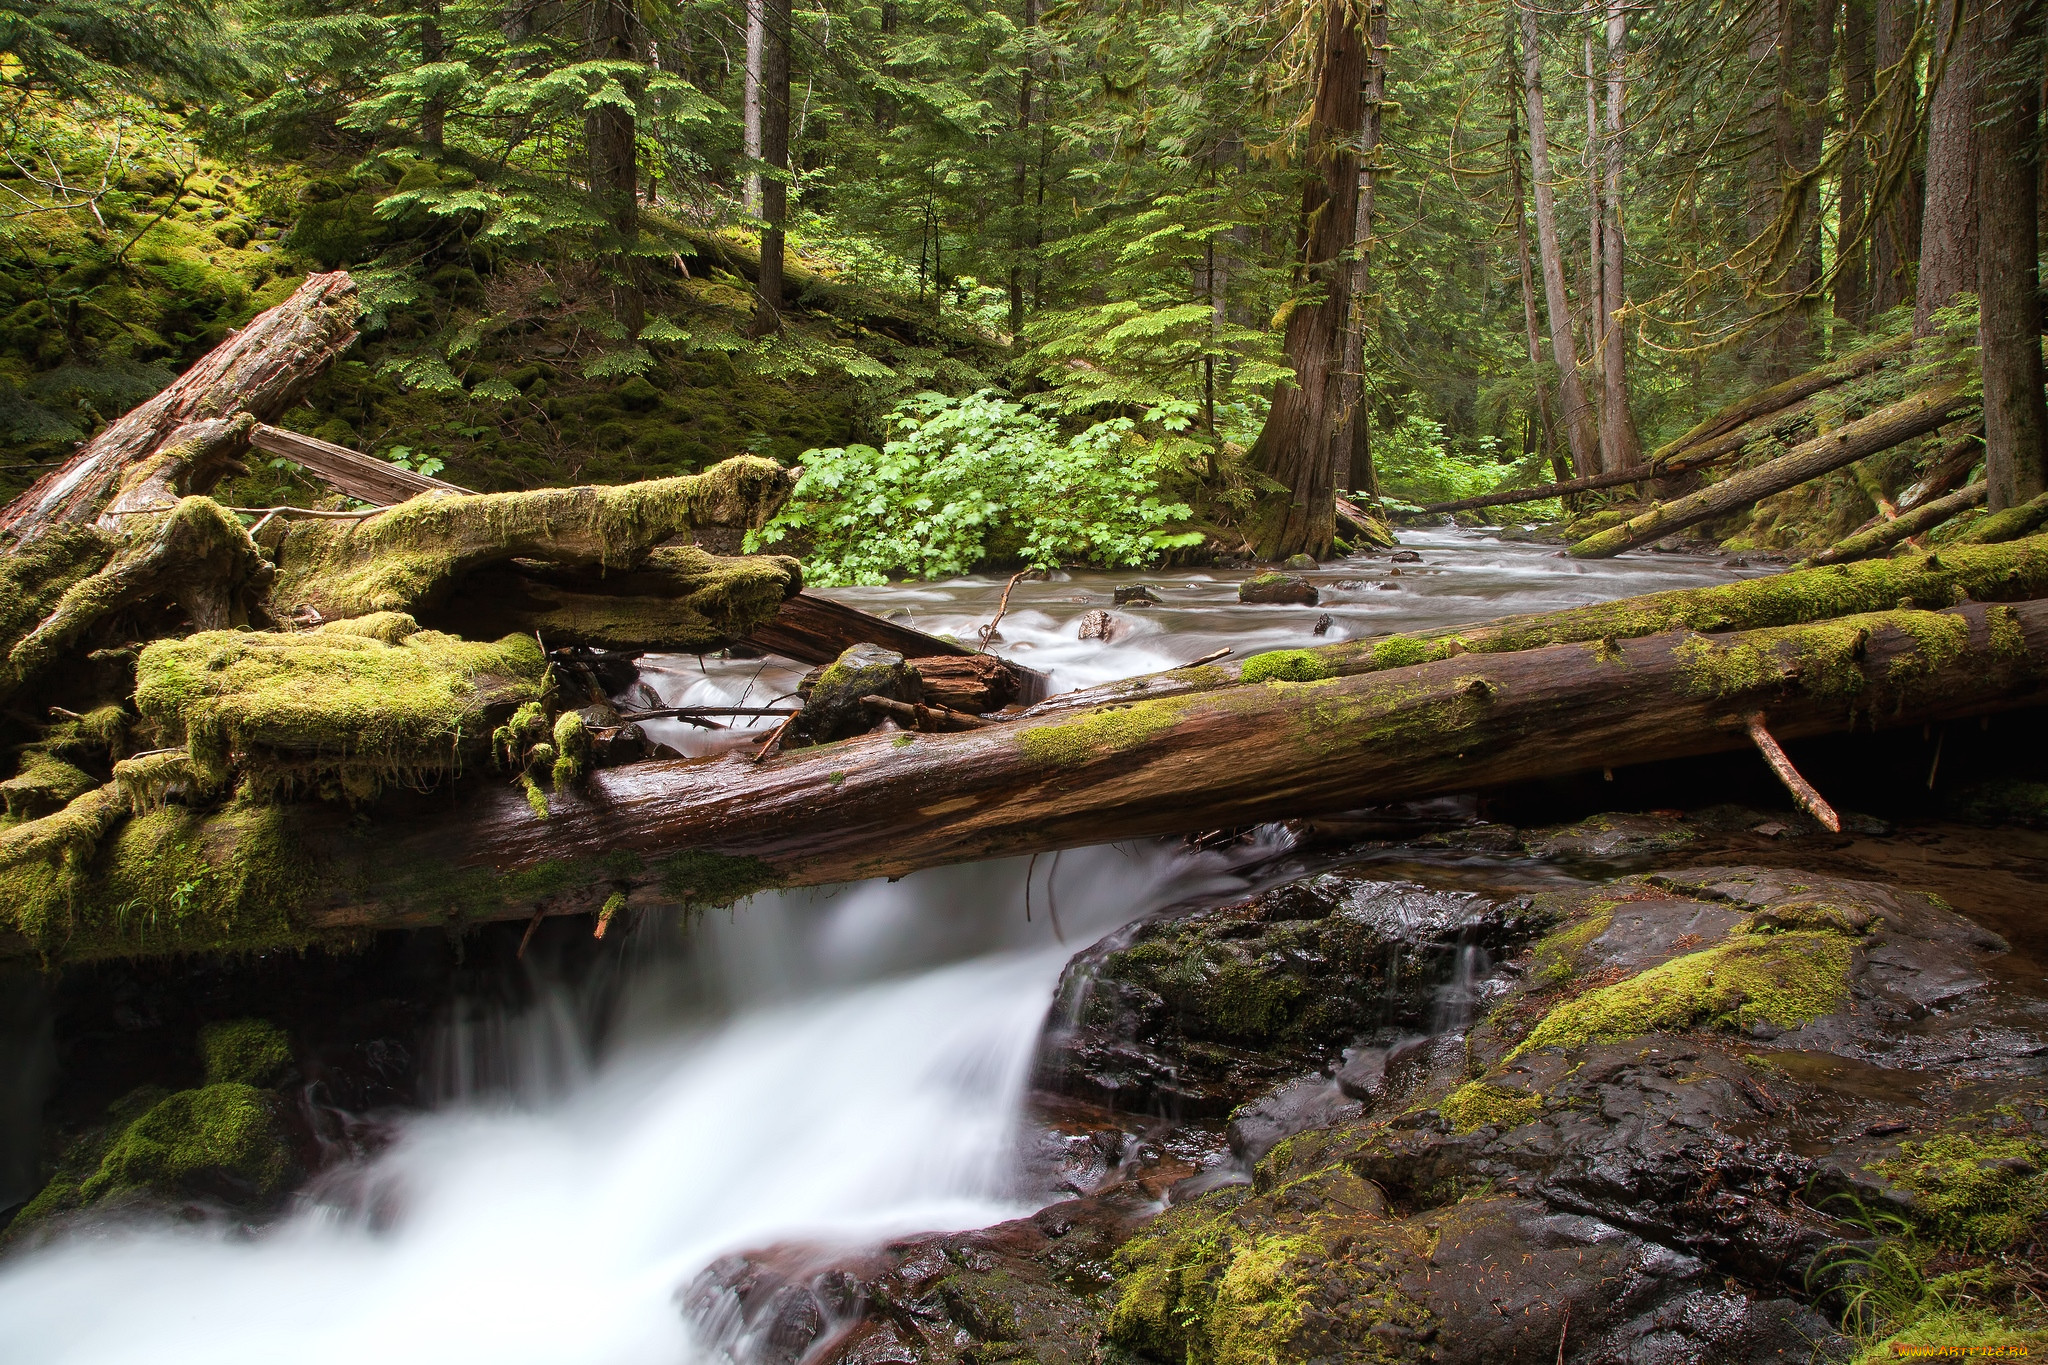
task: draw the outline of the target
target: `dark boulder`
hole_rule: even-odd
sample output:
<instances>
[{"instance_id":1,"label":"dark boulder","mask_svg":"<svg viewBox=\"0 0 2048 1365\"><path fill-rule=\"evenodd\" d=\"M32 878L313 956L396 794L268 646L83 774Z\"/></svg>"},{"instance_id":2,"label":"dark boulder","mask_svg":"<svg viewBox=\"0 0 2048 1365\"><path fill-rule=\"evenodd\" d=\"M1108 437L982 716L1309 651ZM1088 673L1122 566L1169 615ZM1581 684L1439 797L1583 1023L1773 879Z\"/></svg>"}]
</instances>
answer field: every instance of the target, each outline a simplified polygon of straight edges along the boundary
<instances>
[{"instance_id":1,"label":"dark boulder","mask_svg":"<svg viewBox=\"0 0 2048 1365\"><path fill-rule=\"evenodd\" d=\"M1320 601L1317 588L1298 574L1274 572L1257 574L1239 585L1238 601L1243 604L1289 604L1314 606Z\"/></svg>"},{"instance_id":2,"label":"dark boulder","mask_svg":"<svg viewBox=\"0 0 2048 1365\"><path fill-rule=\"evenodd\" d=\"M923 702L921 674L898 653L870 644L857 644L846 649L834 663L824 668L802 688L805 703L794 727L804 739L820 743L864 733L874 728L880 717L860 703L862 697L873 695L910 703Z\"/></svg>"}]
</instances>

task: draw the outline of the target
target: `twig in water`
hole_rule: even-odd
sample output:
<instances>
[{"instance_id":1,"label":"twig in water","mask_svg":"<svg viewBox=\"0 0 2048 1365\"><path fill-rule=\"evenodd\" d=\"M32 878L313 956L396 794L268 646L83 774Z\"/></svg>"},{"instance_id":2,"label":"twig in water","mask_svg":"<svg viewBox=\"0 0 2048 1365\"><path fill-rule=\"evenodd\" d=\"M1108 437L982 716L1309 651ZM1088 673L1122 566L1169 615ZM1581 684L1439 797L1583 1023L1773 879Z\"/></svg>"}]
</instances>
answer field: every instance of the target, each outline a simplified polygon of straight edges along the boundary
<instances>
[{"instance_id":1,"label":"twig in water","mask_svg":"<svg viewBox=\"0 0 2048 1365\"><path fill-rule=\"evenodd\" d=\"M1776 740L1765 727L1765 717L1761 711L1747 717L1746 724L1748 733L1774 772L1791 794L1796 804L1830 832L1839 833L1841 828L1840 819L1828 802L1799 773Z\"/></svg>"},{"instance_id":2,"label":"twig in water","mask_svg":"<svg viewBox=\"0 0 2048 1365\"><path fill-rule=\"evenodd\" d=\"M1062 850L1055 850L1048 874L1047 892L1049 919L1057 942L1065 945L1065 938L1059 922L1054 883L1056 877Z\"/></svg>"},{"instance_id":3,"label":"twig in water","mask_svg":"<svg viewBox=\"0 0 2048 1365\"><path fill-rule=\"evenodd\" d=\"M1190 668L1217 661L1233 653L1233 647L1226 646L1194 659L1173 667L1178 668Z\"/></svg>"},{"instance_id":4,"label":"twig in water","mask_svg":"<svg viewBox=\"0 0 2048 1365\"><path fill-rule=\"evenodd\" d=\"M525 931L523 935L515 955L515 960L522 960L527 947L546 914L545 908L535 913Z\"/></svg>"},{"instance_id":5,"label":"twig in water","mask_svg":"<svg viewBox=\"0 0 2048 1365\"><path fill-rule=\"evenodd\" d=\"M752 763L759 764L779 752L784 737L800 713L800 709L791 713L768 734L760 750L752 759Z\"/></svg>"},{"instance_id":6,"label":"twig in water","mask_svg":"<svg viewBox=\"0 0 2048 1365\"><path fill-rule=\"evenodd\" d=\"M1019 571L1010 578L1002 594L997 611L990 623L979 632L980 647L984 650L995 636L999 623L1006 611L1011 592L1018 582L1026 577L1039 575L1043 570L1027 568Z\"/></svg>"}]
</instances>

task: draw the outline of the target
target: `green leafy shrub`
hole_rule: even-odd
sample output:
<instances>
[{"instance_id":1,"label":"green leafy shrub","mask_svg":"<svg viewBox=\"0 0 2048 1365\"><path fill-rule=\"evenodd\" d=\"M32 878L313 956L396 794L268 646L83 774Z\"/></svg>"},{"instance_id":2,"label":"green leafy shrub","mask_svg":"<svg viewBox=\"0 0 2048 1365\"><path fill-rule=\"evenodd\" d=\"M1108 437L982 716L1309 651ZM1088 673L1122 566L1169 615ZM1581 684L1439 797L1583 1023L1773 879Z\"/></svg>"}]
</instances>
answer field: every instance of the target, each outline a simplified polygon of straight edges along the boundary
<instances>
[{"instance_id":1,"label":"green leafy shrub","mask_svg":"<svg viewBox=\"0 0 2048 1365\"><path fill-rule=\"evenodd\" d=\"M887 423L898 433L879 450L863 445L808 451L800 460L805 471L789 504L766 528L747 537L749 553L794 537L807 544L806 580L819 585L885 583L893 577L933 578L962 573L990 560L1019 560L1036 568L1081 561L1112 567L1153 563L1164 550L1200 543L1201 535L1167 529L1191 514L1188 505L1163 498L1160 485L1167 472L1153 443L1138 435L1127 417L1101 422L1069 438L1051 420L986 389L962 399L926 392L899 403Z\"/></svg>"}]
</instances>

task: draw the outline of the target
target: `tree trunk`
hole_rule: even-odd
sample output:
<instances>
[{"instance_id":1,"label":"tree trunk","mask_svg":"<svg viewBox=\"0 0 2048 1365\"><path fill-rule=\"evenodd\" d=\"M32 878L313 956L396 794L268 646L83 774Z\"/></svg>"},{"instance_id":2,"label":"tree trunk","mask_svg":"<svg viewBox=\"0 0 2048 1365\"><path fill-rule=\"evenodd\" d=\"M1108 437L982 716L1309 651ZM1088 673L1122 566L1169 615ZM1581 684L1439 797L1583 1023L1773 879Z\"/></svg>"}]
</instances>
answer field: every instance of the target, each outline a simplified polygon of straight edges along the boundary
<instances>
[{"instance_id":1,"label":"tree trunk","mask_svg":"<svg viewBox=\"0 0 2048 1365\"><path fill-rule=\"evenodd\" d=\"M1310 173L1303 190L1301 217L1304 233L1300 260L1303 284L1323 297L1294 306L1285 333L1285 352L1296 380L1277 387L1267 421L1250 455L1254 466L1288 490L1267 513L1258 534L1258 554L1274 560L1300 553L1327 558L1334 538L1336 484L1349 471L1350 451L1338 443L1343 339L1351 308L1351 273L1347 262L1356 222L1359 175L1356 137L1362 122L1367 56L1363 17L1351 0L1324 0L1316 85L1305 137L1303 162Z\"/></svg>"},{"instance_id":2,"label":"tree trunk","mask_svg":"<svg viewBox=\"0 0 2048 1365\"><path fill-rule=\"evenodd\" d=\"M1024 321L1024 268L1029 248L1026 220L1030 153L1029 134L1032 124L1032 110L1035 63L1027 45L1034 39L1037 22L1037 0L1023 0L1022 28L1027 46L1024 64L1019 72L1017 156L1012 197L1012 259L1008 274L1009 329L1013 346L1018 344Z\"/></svg>"},{"instance_id":3,"label":"tree trunk","mask_svg":"<svg viewBox=\"0 0 2048 1365\"><path fill-rule=\"evenodd\" d=\"M2042 0L1986 0L1981 20L1982 43L1976 58L1980 82L1977 168L1979 349L1983 385L1988 505L1993 513L2031 501L2048 487L2048 407L2044 407L2038 264Z\"/></svg>"},{"instance_id":4,"label":"tree trunk","mask_svg":"<svg viewBox=\"0 0 2048 1365\"><path fill-rule=\"evenodd\" d=\"M1888 139L1908 144L1896 152L1891 176L1871 186L1872 230L1869 315L1876 318L1911 297L1913 268L1920 254L1920 217L1925 187L1916 179L1909 145L1919 139L1907 130L1917 127L1919 83L1915 61L1916 11L1914 0L1876 0L1875 36L1877 73L1884 86L1883 128Z\"/></svg>"},{"instance_id":5,"label":"tree trunk","mask_svg":"<svg viewBox=\"0 0 2048 1365\"><path fill-rule=\"evenodd\" d=\"M760 163L762 154L763 78L767 39L767 0L745 0L745 60L743 82L742 128L743 154L746 164L744 187L744 204L748 216L758 219L762 212ZM892 28L893 10L884 8L884 33Z\"/></svg>"},{"instance_id":6,"label":"tree trunk","mask_svg":"<svg viewBox=\"0 0 2048 1365\"><path fill-rule=\"evenodd\" d=\"M166 389L116 420L59 468L43 476L0 514L0 541L18 550L53 531L92 524L115 498L128 474L162 450L182 444L181 431L195 424L246 415L274 422L298 397L306 385L354 342L355 286L347 272L310 275L291 296L200 359ZM179 464L177 493L203 492L240 457L240 443L209 449L206 460Z\"/></svg>"},{"instance_id":7,"label":"tree trunk","mask_svg":"<svg viewBox=\"0 0 2048 1365\"><path fill-rule=\"evenodd\" d=\"M1834 290L1835 317L1858 331L1868 324L1869 268L1871 260L1868 181L1870 132L1844 153L1838 185L1839 210L1837 238L1840 243ZM1870 113L1874 97L1872 10L1875 0L1844 0L1842 51L1844 123L1851 126Z\"/></svg>"},{"instance_id":8,"label":"tree trunk","mask_svg":"<svg viewBox=\"0 0 2048 1365\"><path fill-rule=\"evenodd\" d=\"M1659 506L1624 524L1599 533L1570 547L1569 553L1575 558L1604 558L1749 505L1761 499L1935 430L1972 405L1960 384L1952 383L1912 396L1807 441L1784 456L1731 477L1700 492Z\"/></svg>"},{"instance_id":9,"label":"tree trunk","mask_svg":"<svg viewBox=\"0 0 2048 1365\"><path fill-rule=\"evenodd\" d=\"M584 115L591 169L592 191L603 207L613 235L612 256L614 267L623 283L617 296L616 315L630 336L637 336L644 319L643 266L635 249L639 234L639 188L637 154L637 117L632 109L606 104ZM589 53L598 60L623 62L640 60L637 11L628 0L599 0L590 11Z\"/></svg>"},{"instance_id":10,"label":"tree trunk","mask_svg":"<svg viewBox=\"0 0 2048 1365\"><path fill-rule=\"evenodd\" d=\"M1371 265L1377 159L1388 64L1388 14L1386 0L1368 0L1368 49L1364 96L1365 105L1360 144L1359 184L1353 235L1351 296L1340 376L1338 448L1349 452L1346 489L1377 496L1378 484L1371 456L1370 411L1364 395L1364 342L1367 323L1365 311L1371 292Z\"/></svg>"},{"instance_id":11,"label":"tree trunk","mask_svg":"<svg viewBox=\"0 0 2048 1365\"><path fill-rule=\"evenodd\" d=\"M1627 11L1621 0L1608 0L1606 19L1607 71L1605 123L1605 159L1604 222L1601 234L1603 257L1603 286L1600 298L1600 330L1604 346L1601 428L1603 463L1606 472L1617 472L1640 464L1643 456L1628 397L1625 329L1615 320L1624 298L1625 249L1622 222L1625 157L1625 119Z\"/></svg>"},{"instance_id":12,"label":"tree trunk","mask_svg":"<svg viewBox=\"0 0 2048 1365\"><path fill-rule=\"evenodd\" d=\"M1821 625L1705 637L1681 632L1433 662L1306 687L1235 687L1158 702L1017 721L948 735L874 735L787 754L771 763L660 761L595 773L585 794L557 794L541 821L519 793L496 783L471 790L458 808L434 800L355 813L331 804L288 807L268 826L223 813L193 831L193 843L248 884L274 885L269 905L297 934L598 912L604 906L723 905L760 890L899 875L927 867L1315 814L1568 774L1748 747L1742 718L1761 710L1780 740L1989 714L2048 698L2048 601L1848 617ZM151 916L116 929L117 906L101 903L99 864L80 858L71 940L126 954L175 951L177 940L153 940Z\"/></svg>"},{"instance_id":13,"label":"tree trunk","mask_svg":"<svg viewBox=\"0 0 2048 1365\"><path fill-rule=\"evenodd\" d=\"M1518 107L1511 76L1508 104L1508 133L1505 147L1513 194L1516 237L1526 343L1541 428L1544 454L1563 483L1571 478L1571 468L1560 458L1554 415L1542 369L1542 357L1532 261L1527 224L1527 199L1522 170Z\"/></svg>"},{"instance_id":14,"label":"tree trunk","mask_svg":"<svg viewBox=\"0 0 2048 1365\"><path fill-rule=\"evenodd\" d=\"M1584 286L1586 362L1597 385L1605 352L1604 322L1610 310L1604 298L1604 223L1598 102L1593 39L1588 35L1583 42L1586 121L1584 160L1588 212L1587 267ZM1606 443L1604 431L1602 435L1603 461Z\"/></svg>"},{"instance_id":15,"label":"tree trunk","mask_svg":"<svg viewBox=\"0 0 2048 1365\"><path fill-rule=\"evenodd\" d=\"M1926 189L1913 331L1916 338L1926 338L1933 329L1933 313L1977 288L1978 222L1975 192L1977 146L1975 57L1978 45L1978 0L1940 0L1935 23L1934 85L1928 112Z\"/></svg>"},{"instance_id":16,"label":"tree trunk","mask_svg":"<svg viewBox=\"0 0 2048 1365\"><path fill-rule=\"evenodd\" d=\"M1554 359L1559 372L1560 401L1576 476L1585 477L1599 471L1599 455L1593 415L1581 381L1570 325L1571 314L1566 291L1561 244L1559 240L1542 91L1542 60L1536 12L1529 0L1518 0L1522 49L1522 68L1539 249Z\"/></svg>"},{"instance_id":17,"label":"tree trunk","mask_svg":"<svg viewBox=\"0 0 2048 1365\"><path fill-rule=\"evenodd\" d=\"M789 158L791 0L762 0L764 27L761 85L760 156L764 168L760 190L762 228L758 304L751 331L763 336L780 328L784 297L784 264Z\"/></svg>"}]
</instances>

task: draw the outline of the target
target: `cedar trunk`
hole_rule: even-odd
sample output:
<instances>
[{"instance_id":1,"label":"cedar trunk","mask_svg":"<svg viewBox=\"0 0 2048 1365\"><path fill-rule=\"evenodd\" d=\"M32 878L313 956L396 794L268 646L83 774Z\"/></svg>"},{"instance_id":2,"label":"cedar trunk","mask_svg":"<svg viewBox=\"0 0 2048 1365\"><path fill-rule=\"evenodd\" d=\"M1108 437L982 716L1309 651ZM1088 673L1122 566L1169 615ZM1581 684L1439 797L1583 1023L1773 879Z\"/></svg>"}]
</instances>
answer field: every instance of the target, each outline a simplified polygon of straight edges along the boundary
<instances>
[{"instance_id":1,"label":"cedar trunk","mask_svg":"<svg viewBox=\"0 0 2048 1365\"><path fill-rule=\"evenodd\" d=\"M757 309L752 329L757 336L778 330L784 301L784 265L789 159L791 0L760 0L764 17L762 72L760 84L760 159L764 167L760 191L762 229Z\"/></svg>"},{"instance_id":2,"label":"cedar trunk","mask_svg":"<svg viewBox=\"0 0 2048 1365\"><path fill-rule=\"evenodd\" d=\"M1363 17L1350 0L1325 0L1316 82L1303 159L1311 173L1304 187L1301 214L1303 283L1311 293L1294 307L1285 333L1285 352L1296 379L1277 388L1269 416L1251 454L1254 465L1289 491L1268 513L1258 536L1258 554L1273 560L1304 552L1322 559L1330 554L1335 531L1335 494L1338 480L1350 471L1350 450L1340 444L1343 338L1350 315L1352 275L1346 258L1353 246L1359 188L1359 160L1355 143L1363 114L1367 53Z\"/></svg>"},{"instance_id":3,"label":"cedar trunk","mask_svg":"<svg viewBox=\"0 0 2048 1365\"><path fill-rule=\"evenodd\" d=\"M1914 336L1925 337L1933 330L1933 314L1977 286L1978 220L1976 205L1976 51L1978 44L1978 5L1976 0L1941 0L1936 15L1934 68L1936 73L1928 114L1925 205L1922 221L1919 272L1915 297Z\"/></svg>"},{"instance_id":4,"label":"cedar trunk","mask_svg":"<svg viewBox=\"0 0 2048 1365\"><path fill-rule=\"evenodd\" d=\"M2031 500L2048 488L2048 408L2044 408L2042 359L2039 339L2042 319L2038 288L2038 195L2042 0L1988 0L1981 18L1979 160L1977 165L1979 344L1983 384L1988 506L1993 513Z\"/></svg>"},{"instance_id":5,"label":"cedar trunk","mask_svg":"<svg viewBox=\"0 0 2048 1365\"><path fill-rule=\"evenodd\" d=\"M1615 318L1624 298L1625 249L1622 222L1625 158L1625 120L1627 12L1621 0L1609 0L1606 16L1607 71L1606 75L1604 223L1601 230L1603 285L1600 297L1600 331L1603 345L1601 434L1604 472L1612 474L1641 463L1640 442L1629 405L1625 329Z\"/></svg>"}]
</instances>

